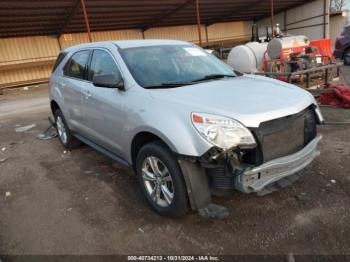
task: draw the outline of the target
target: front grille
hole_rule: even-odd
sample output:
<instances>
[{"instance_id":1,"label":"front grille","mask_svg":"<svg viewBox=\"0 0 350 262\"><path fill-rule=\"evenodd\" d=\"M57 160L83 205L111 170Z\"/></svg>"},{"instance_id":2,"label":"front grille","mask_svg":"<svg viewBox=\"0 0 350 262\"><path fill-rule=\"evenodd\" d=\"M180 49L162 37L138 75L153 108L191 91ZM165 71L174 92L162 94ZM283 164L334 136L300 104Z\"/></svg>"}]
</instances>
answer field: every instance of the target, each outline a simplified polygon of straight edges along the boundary
<instances>
[{"instance_id":1,"label":"front grille","mask_svg":"<svg viewBox=\"0 0 350 262\"><path fill-rule=\"evenodd\" d=\"M280 130L271 130L271 129L267 132L262 134L261 144L262 148L264 162L269 161L273 159L291 154L296 152L302 149L304 145L304 119L298 118L290 124L288 128L284 128Z\"/></svg>"},{"instance_id":2,"label":"front grille","mask_svg":"<svg viewBox=\"0 0 350 262\"><path fill-rule=\"evenodd\" d=\"M249 164L259 165L270 160L289 155L294 153L300 150L312 140L316 137L316 117L313 108L309 108L297 114L269 121L261 123L258 129L251 129L257 141L258 145L256 149L247 151L243 161Z\"/></svg>"}]
</instances>

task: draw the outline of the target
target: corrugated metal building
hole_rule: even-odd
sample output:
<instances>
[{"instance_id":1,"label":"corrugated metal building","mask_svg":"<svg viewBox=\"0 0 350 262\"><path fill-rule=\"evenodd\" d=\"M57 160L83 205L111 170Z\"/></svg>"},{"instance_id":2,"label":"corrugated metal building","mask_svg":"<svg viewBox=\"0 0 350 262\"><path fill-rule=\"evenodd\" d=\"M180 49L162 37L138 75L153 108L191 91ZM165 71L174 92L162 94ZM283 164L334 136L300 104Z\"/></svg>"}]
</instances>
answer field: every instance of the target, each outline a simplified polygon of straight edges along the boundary
<instances>
[{"instance_id":1,"label":"corrugated metal building","mask_svg":"<svg viewBox=\"0 0 350 262\"><path fill-rule=\"evenodd\" d=\"M89 41L88 35L84 32L84 25L82 15L78 12L75 17L70 18L72 12L76 9L77 5L75 5L66 19L72 25L66 25L68 33L62 34L58 37L49 33L50 28L40 33L47 35L37 36L0 38L0 87L43 81L47 80L56 57L60 49ZM270 8L269 1L258 1L254 0L240 1L216 0L218 1L202 0L201 12L204 19L200 27L202 42L219 45L240 43L249 41L251 34L251 28L254 22L263 27L271 24L269 16ZM158 38L177 39L199 43L199 36L195 22L194 0L180 1L181 5L155 19L152 23L145 23L150 28L143 28L138 24L131 26L136 28L117 30L103 30L103 28L110 28L109 24L102 27L98 24L95 25L96 29L91 35L93 41L99 41L125 39L144 39ZM280 23L281 28L292 34L304 34L313 39L327 37L329 33L329 0L321 0L309 1L300 7L300 2L306 1L276 0L276 11L275 22ZM13 10L0 5L0 37L6 34L8 26L3 22L24 7L20 14L30 16L31 13L26 11L24 4ZM10 36L33 34L30 30L34 27L43 26L46 22L39 20L27 25L21 20L12 20L14 25L21 25L24 29L13 27ZM111 1L91 1L90 4L100 12L108 12L103 4ZM92 14L92 25L96 19L115 19L106 17L100 13ZM59 5L57 1L46 1L54 6ZM65 0L60 5L68 5L69 0ZM116 28L124 26L118 21L118 25L112 26ZM136 14L143 15L143 12L134 10ZM171 17L161 23L161 19L165 20L165 15ZM123 14L119 19L129 19ZM152 1L152 7L154 8L156 1ZM145 15L151 12L145 9ZM60 15L54 13L46 15ZM21 32L28 27L28 31ZM183 13L179 12L181 6ZM173 26L180 23L184 25ZM64 8L58 12L64 12Z\"/></svg>"},{"instance_id":2,"label":"corrugated metal building","mask_svg":"<svg viewBox=\"0 0 350 262\"><path fill-rule=\"evenodd\" d=\"M275 15L274 19L275 23L279 24L282 31L294 35L303 35L307 36L312 40L320 39L329 37L329 18L330 0L317 0L292 9L286 10ZM271 24L271 18L269 17L264 19L257 22L257 25L261 28Z\"/></svg>"},{"instance_id":3,"label":"corrugated metal building","mask_svg":"<svg viewBox=\"0 0 350 262\"><path fill-rule=\"evenodd\" d=\"M24 83L29 83L32 81L36 82L41 81L45 81L49 75L54 62L60 49L57 38L52 36L33 36L31 37L6 38L0 39L0 86L5 85L9 86Z\"/></svg>"},{"instance_id":4,"label":"corrugated metal building","mask_svg":"<svg viewBox=\"0 0 350 262\"><path fill-rule=\"evenodd\" d=\"M336 39L342 32L344 28L347 24L347 12L343 11L345 12L335 12L330 14L330 24L329 29L330 33L330 37L334 46Z\"/></svg>"},{"instance_id":5,"label":"corrugated metal building","mask_svg":"<svg viewBox=\"0 0 350 262\"><path fill-rule=\"evenodd\" d=\"M88 37L86 33L75 33L73 34L63 34L58 39L53 36L36 36L26 37L4 38L0 39L0 86L9 86L27 83L45 81L50 74L54 62L60 49L74 45L89 42ZM252 22L248 21L234 22L215 24L207 27L208 41L218 43L229 40L237 40L241 42L247 41L250 37L250 33ZM180 26L152 28L144 32L145 39L176 39L198 43L199 41L196 25L186 25ZM92 32L92 37L93 41L121 40L122 39L143 39L142 30L131 29L129 30L121 30ZM206 42L206 36L205 27L201 26L203 42Z\"/></svg>"}]
</instances>

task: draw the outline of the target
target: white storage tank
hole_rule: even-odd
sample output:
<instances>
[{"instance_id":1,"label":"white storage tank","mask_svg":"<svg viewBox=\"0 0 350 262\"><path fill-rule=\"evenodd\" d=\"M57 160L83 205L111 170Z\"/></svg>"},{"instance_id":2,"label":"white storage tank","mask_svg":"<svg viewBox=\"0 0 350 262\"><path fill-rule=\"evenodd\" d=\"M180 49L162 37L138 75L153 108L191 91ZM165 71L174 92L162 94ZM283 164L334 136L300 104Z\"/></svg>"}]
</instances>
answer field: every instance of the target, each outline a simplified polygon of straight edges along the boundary
<instances>
[{"instance_id":1,"label":"white storage tank","mask_svg":"<svg viewBox=\"0 0 350 262\"><path fill-rule=\"evenodd\" d=\"M288 49L297 47L301 47L309 45L309 40L306 36L300 35L298 36L292 36L272 39L268 44L267 48L267 52L270 58L274 59L279 58L282 50L284 49Z\"/></svg>"},{"instance_id":2,"label":"white storage tank","mask_svg":"<svg viewBox=\"0 0 350 262\"><path fill-rule=\"evenodd\" d=\"M263 62L264 55L267 49L267 43L250 42L245 45L240 45L233 48L230 52L228 56L227 63L236 70L243 73L255 73L261 71Z\"/></svg>"}]
</instances>

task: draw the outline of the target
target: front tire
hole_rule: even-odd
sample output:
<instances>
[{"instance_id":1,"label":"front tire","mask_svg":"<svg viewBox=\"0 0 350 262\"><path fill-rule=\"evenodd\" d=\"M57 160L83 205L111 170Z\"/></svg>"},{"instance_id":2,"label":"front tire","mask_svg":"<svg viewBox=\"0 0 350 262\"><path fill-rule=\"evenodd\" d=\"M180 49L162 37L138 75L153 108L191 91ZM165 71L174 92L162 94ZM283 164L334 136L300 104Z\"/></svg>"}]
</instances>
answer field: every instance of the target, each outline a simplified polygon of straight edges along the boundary
<instances>
[{"instance_id":1,"label":"front tire","mask_svg":"<svg viewBox=\"0 0 350 262\"><path fill-rule=\"evenodd\" d=\"M69 129L65 119L60 109L57 109L54 114L55 120L56 128L58 135L60 141L63 146L68 149L73 149L78 147L82 144L81 143L78 139L74 137Z\"/></svg>"},{"instance_id":2,"label":"front tire","mask_svg":"<svg viewBox=\"0 0 350 262\"><path fill-rule=\"evenodd\" d=\"M158 141L147 144L142 147L137 156L136 163L136 172L142 192L151 208L161 215L171 217L181 217L185 215L189 209L187 192L183 176L175 155L161 141Z\"/></svg>"}]
</instances>

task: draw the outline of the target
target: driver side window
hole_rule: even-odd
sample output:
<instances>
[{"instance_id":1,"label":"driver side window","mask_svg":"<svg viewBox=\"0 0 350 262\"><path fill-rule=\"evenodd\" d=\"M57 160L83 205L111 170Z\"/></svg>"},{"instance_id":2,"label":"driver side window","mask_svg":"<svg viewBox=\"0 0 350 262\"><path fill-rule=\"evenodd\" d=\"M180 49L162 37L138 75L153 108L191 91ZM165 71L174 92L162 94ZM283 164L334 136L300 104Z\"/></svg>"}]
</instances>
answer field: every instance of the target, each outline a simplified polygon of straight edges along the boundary
<instances>
[{"instance_id":1,"label":"driver side window","mask_svg":"<svg viewBox=\"0 0 350 262\"><path fill-rule=\"evenodd\" d=\"M111 74L116 76L119 75L120 77L120 72L114 60L108 52L101 50L94 50L93 53L90 65L89 72L89 80L92 81L94 77L94 76L101 75L111 75Z\"/></svg>"}]
</instances>

